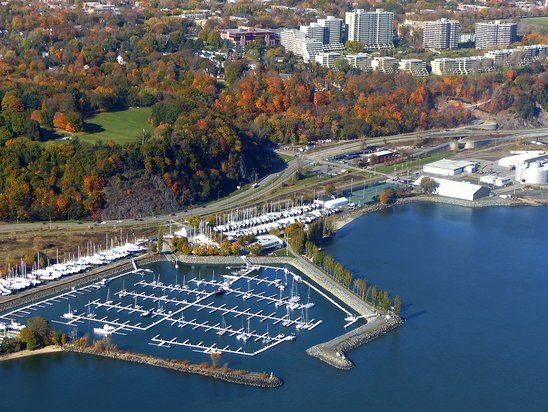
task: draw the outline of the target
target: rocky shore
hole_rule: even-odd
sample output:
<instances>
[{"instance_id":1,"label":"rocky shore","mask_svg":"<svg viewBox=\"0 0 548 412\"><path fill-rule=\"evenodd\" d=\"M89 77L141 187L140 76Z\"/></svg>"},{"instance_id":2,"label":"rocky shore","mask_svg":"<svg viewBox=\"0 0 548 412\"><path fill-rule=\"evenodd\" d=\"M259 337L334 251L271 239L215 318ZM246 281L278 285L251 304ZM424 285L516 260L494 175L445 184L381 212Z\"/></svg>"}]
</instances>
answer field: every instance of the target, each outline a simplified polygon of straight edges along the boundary
<instances>
[{"instance_id":1,"label":"rocky shore","mask_svg":"<svg viewBox=\"0 0 548 412\"><path fill-rule=\"evenodd\" d=\"M383 318L379 317L356 329L327 342L319 344L307 349L308 354L321 360L336 368L344 370L351 370L354 366L352 361L348 359L347 352L371 341L402 325L405 322L400 318L394 318L387 320Z\"/></svg>"},{"instance_id":2,"label":"rocky shore","mask_svg":"<svg viewBox=\"0 0 548 412\"><path fill-rule=\"evenodd\" d=\"M63 348L64 351L105 357L113 359L136 363L168 369L180 372L187 373L196 374L237 384L265 388L275 388L283 385L283 380L271 374L250 372L242 370L235 370L223 367L219 368L214 368L206 364L196 365L186 361L174 360L159 358L148 355L121 351L98 351L89 347L81 347L73 345L65 345Z\"/></svg>"}]
</instances>

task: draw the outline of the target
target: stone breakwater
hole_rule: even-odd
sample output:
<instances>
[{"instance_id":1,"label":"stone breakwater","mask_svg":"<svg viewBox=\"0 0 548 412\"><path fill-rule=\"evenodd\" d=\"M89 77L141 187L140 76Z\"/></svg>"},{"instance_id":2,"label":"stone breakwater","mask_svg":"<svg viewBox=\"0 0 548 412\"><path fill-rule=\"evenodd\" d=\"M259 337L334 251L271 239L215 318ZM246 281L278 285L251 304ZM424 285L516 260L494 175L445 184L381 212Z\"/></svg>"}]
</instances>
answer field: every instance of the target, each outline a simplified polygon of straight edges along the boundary
<instances>
[{"instance_id":1,"label":"stone breakwater","mask_svg":"<svg viewBox=\"0 0 548 412\"><path fill-rule=\"evenodd\" d=\"M307 349L308 354L321 360L336 368L344 370L351 370L354 366L353 362L347 358L347 352L371 341L402 325L404 321L400 318L394 318L387 320L380 318L372 320L365 325L327 342L319 344Z\"/></svg>"},{"instance_id":2,"label":"stone breakwater","mask_svg":"<svg viewBox=\"0 0 548 412\"><path fill-rule=\"evenodd\" d=\"M72 288L76 288L107 277L126 271L134 270L130 258L117 262L90 270L82 274L73 275L58 280L52 281L29 290L9 296L0 297L0 312L13 309L17 307L38 301L66 291ZM134 259L139 264L149 263L155 260L157 256L143 255ZM162 256L158 256L157 259L166 259Z\"/></svg>"},{"instance_id":3,"label":"stone breakwater","mask_svg":"<svg viewBox=\"0 0 548 412\"><path fill-rule=\"evenodd\" d=\"M307 353L337 368L347 370L351 369L354 365L346 356L346 352L381 336L403 324L403 320L398 318L386 320L381 314L369 319L367 324L327 342L308 348ZM251 264L264 265L289 265L301 272L325 291L339 300L363 317L373 315L379 311L371 305L361 299L354 293L337 282L320 269L307 260L300 256L294 257L251 257L247 259ZM235 257L206 257L180 256L179 261L189 264L233 264Z\"/></svg>"},{"instance_id":4,"label":"stone breakwater","mask_svg":"<svg viewBox=\"0 0 548 412\"><path fill-rule=\"evenodd\" d=\"M72 345L64 345L63 351L99 356L157 367L163 368L185 373L197 374L233 383L250 386L265 388L275 388L283 385L283 380L271 374L250 372L242 370L234 370L226 368L213 368L208 365L196 365L184 361L159 358L148 355L119 351L98 351L92 348L86 347L80 347Z\"/></svg>"}]
</instances>

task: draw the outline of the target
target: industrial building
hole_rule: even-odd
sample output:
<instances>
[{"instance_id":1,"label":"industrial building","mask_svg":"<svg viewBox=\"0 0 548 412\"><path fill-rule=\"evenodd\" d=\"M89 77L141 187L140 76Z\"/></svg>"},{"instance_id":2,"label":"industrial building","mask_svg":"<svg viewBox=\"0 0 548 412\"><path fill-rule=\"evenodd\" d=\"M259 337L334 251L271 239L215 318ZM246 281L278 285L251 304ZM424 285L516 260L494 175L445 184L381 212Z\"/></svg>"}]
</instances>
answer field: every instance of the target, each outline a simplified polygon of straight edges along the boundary
<instances>
[{"instance_id":1,"label":"industrial building","mask_svg":"<svg viewBox=\"0 0 548 412\"><path fill-rule=\"evenodd\" d=\"M502 187L507 186L512 184L512 179L492 175L488 175L486 176L482 176L480 179L480 183L485 183L483 184L491 185L497 187Z\"/></svg>"},{"instance_id":2,"label":"industrial building","mask_svg":"<svg viewBox=\"0 0 548 412\"><path fill-rule=\"evenodd\" d=\"M452 49L457 48L459 37L459 23L460 22L443 18L436 21L430 21L424 22L423 35L423 44L424 48L435 49L439 50L446 49Z\"/></svg>"},{"instance_id":3,"label":"industrial building","mask_svg":"<svg viewBox=\"0 0 548 412\"><path fill-rule=\"evenodd\" d=\"M367 48L394 48L393 37L393 22L394 14L391 12L385 12L382 8L371 12L362 9L358 9L352 12L346 12L345 17L345 22L348 28L348 40L362 43Z\"/></svg>"},{"instance_id":4,"label":"industrial building","mask_svg":"<svg viewBox=\"0 0 548 412\"><path fill-rule=\"evenodd\" d=\"M502 167L506 167L510 169L514 169L519 165L527 161L535 159L541 156L547 154L543 151L525 151L523 152L519 152L514 154L514 155L501 158L498 162L498 165Z\"/></svg>"},{"instance_id":5,"label":"industrial building","mask_svg":"<svg viewBox=\"0 0 548 412\"><path fill-rule=\"evenodd\" d=\"M455 176L465 172L470 173L474 173L477 169L477 163L463 160L455 160L443 159L438 161L424 165L423 168L423 172L436 175L449 176Z\"/></svg>"},{"instance_id":6,"label":"industrial building","mask_svg":"<svg viewBox=\"0 0 548 412\"><path fill-rule=\"evenodd\" d=\"M515 179L521 183L532 184L548 184L548 155L542 155L535 158L529 159L520 164L516 165L516 170Z\"/></svg>"},{"instance_id":7,"label":"industrial building","mask_svg":"<svg viewBox=\"0 0 548 412\"><path fill-rule=\"evenodd\" d=\"M455 181L438 178L432 178L436 183L436 188L434 193L441 196L470 201L476 200L490 195L491 191L489 187L474 184L467 182ZM414 186L420 186L421 181L426 176L422 176L414 182Z\"/></svg>"}]
</instances>

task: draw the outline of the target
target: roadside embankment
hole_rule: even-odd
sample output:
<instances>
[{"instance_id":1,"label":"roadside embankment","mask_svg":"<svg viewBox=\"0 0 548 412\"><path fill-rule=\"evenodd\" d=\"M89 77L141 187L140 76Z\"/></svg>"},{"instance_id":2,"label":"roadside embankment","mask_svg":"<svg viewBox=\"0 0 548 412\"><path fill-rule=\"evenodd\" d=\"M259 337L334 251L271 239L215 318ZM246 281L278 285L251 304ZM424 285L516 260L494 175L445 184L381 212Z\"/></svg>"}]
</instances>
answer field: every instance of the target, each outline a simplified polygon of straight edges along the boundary
<instances>
[{"instance_id":1,"label":"roadside embankment","mask_svg":"<svg viewBox=\"0 0 548 412\"><path fill-rule=\"evenodd\" d=\"M80 347L72 345L64 345L63 350L70 352L99 356L136 363L168 369L180 372L202 375L232 383L263 388L275 388L283 385L283 380L271 374L250 372L242 370L235 370L227 368L214 368L206 364L196 365L186 361L174 360L159 358L148 355L121 351L98 351L88 347Z\"/></svg>"}]
</instances>

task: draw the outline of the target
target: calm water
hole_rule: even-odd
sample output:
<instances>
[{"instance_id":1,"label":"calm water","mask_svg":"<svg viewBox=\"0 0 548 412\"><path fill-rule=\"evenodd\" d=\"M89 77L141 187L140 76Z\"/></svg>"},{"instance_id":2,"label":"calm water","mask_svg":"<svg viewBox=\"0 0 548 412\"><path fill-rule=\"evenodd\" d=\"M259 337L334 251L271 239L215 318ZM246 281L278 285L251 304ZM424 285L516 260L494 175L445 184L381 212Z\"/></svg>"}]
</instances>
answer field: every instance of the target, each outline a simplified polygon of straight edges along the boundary
<instances>
[{"instance_id":1,"label":"calm water","mask_svg":"<svg viewBox=\"0 0 548 412\"><path fill-rule=\"evenodd\" d=\"M304 354L304 349L319 340L333 336L341 331L341 313L317 297L314 316L325 320L316 330L302 334L294 343L283 344L253 359L225 358L233 366L256 370L274 371L287 382L281 389L259 390L142 366L70 354L58 354L0 364L0 400L3 410L59 409L135 411L169 408L173 410L240 410L244 407L266 411L293 410L483 410L548 410L547 375L548 264L546 234L548 227L548 208L504 208L473 210L442 205L412 204L361 218L342 229L328 250L355 272L366 276L369 281L402 296L407 323L401 328L349 354L358 367L349 372L337 371ZM142 349L170 357L183 357L191 351L155 348L142 343Z\"/></svg>"}]
</instances>

